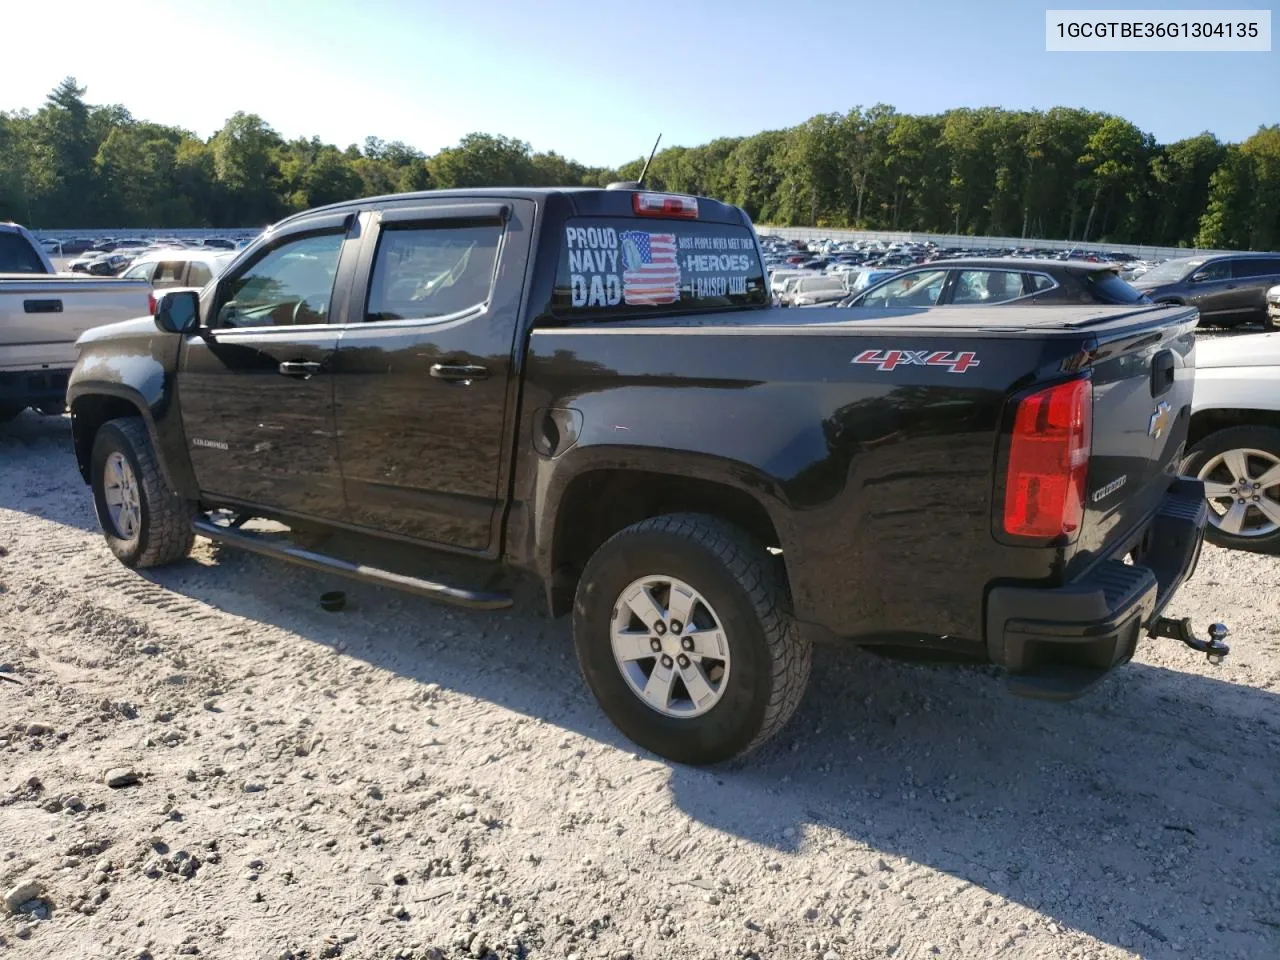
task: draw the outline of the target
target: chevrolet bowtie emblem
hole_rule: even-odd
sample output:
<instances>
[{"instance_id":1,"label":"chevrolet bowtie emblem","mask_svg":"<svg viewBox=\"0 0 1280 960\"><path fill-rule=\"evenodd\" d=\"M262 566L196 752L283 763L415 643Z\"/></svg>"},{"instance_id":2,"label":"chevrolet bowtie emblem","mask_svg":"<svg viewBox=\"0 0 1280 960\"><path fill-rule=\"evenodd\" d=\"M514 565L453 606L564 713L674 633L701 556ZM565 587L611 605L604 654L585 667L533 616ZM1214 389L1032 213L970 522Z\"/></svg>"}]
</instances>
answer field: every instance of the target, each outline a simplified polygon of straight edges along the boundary
<instances>
[{"instance_id":1,"label":"chevrolet bowtie emblem","mask_svg":"<svg viewBox=\"0 0 1280 960\"><path fill-rule=\"evenodd\" d=\"M1163 401L1158 404L1150 418L1148 432L1149 437L1157 439L1163 435L1165 429L1168 425L1171 409L1168 403Z\"/></svg>"}]
</instances>

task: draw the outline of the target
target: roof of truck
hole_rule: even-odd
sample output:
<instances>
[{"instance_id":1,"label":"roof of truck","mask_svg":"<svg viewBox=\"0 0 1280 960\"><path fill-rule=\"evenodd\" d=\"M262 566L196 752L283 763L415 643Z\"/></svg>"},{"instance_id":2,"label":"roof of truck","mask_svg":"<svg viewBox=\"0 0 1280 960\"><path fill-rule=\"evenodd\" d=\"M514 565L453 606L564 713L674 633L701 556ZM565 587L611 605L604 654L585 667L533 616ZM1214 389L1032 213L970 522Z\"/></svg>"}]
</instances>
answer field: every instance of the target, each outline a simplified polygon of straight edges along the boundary
<instances>
[{"instance_id":1,"label":"roof of truck","mask_svg":"<svg viewBox=\"0 0 1280 960\"><path fill-rule=\"evenodd\" d=\"M571 202L573 215L619 216L634 217L629 197L635 193L647 192L677 195L672 191L637 189L607 189L599 187L514 187L494 186L481 188L460 188L413 192L355 199L315 208L292 215L272 225L268 231L322 213L354 212L409 201L435 201L452 199L493 200L527 200L544 203L552 197L565 197ZM699 220L750 223L742 209L713 199L698 196Z\"/></svg>"}]
</instances>

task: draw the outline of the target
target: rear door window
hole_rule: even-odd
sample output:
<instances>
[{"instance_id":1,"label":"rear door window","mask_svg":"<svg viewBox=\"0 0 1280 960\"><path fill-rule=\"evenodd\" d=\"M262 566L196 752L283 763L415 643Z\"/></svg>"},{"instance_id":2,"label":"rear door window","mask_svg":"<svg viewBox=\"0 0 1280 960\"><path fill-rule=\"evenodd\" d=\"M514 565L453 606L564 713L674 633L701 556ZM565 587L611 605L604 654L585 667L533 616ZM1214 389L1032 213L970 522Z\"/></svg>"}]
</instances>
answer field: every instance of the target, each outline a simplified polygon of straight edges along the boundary
<instances>
[{"instance_id":1,"label":"rear door window","mask_svg":"<svg viewBox=\"0 0 1280 960\"><path fill-rule=\"evenodd\" d=\"M191 261L188 266L188 270L186 280L186 285L192 287L204 287L212 278L212 271L205 263L198 261Z\"/></svg>"},{"instance_id":2,"label":"rear door window","mask_svg":"<svg viewBox=\"0 0 1280 960\"><path fill-rule=\"evenodd\" d=\"M1280 259L1262 258L1247 258L1235 261L1233 265L1233 273L1235 277L1243 278L1269 276L1280 272Z\"/></svg>"},{"instance_id":3,"label":"rear door window","mask_svg":"<svg viewBox=\"0 0 1280 960\"><path fill-rule=\"evenodd\" d=\"M956 304L983 304L992 305L1007 302L1023 296L1023 280L1020 274L1002 270L963 270L958 273L954 286L951 303Z\"/></svg>"},{"instance_id":4,"label":"rear door window","mask_svg":"<svg viewBox=\"0 0 1280 960\"><path fill-rule=\"evenodd\" d=\"M552 306L558 315L606 318L669 312L691 312L730 309L767 303L766 283L753 232L744 225L679 220L580 217L567 220L560 242L560 256Z\"/></svg>"}]
</instances>

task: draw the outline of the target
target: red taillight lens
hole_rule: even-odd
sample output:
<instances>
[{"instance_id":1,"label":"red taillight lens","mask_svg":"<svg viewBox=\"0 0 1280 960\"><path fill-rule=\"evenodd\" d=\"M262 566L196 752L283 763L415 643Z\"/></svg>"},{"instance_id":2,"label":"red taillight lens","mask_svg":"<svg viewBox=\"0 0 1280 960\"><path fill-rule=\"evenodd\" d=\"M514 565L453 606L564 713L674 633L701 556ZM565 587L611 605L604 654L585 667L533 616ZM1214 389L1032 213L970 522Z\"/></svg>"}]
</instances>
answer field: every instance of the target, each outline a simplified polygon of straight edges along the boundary
<instances>
[{"instance_id":1,"label":"red taillight lens","mask_svg":"<svg viewBox=\"0 0 1280 960\"><path fill-rule=\"evenodd\" d=\"M152 292L148 292L148 310L150 314L154 316L155 312L156 312L157 302L156 298Z\"/></svg>"},{"instance_id":2,"label":"red taillight lens","mask_svg":"<svg viewBox=\"0 0 1280 960\"><path fill-rule=\"evenodd\" d=\"M633 211L639 215L687 218L696 219L698 215L698 203L695 197L650 193L633 193Z\"/></svg>"},{"instance_id":3,"label":"red taillight lens","mask_svg":"<svg viewBox=\"0 0 1280 960\"><path fill-rule=\"evenodd\" d=\"M1022 399L1017 409L1009 455L1004 510L1004 530L1011 535L1036 538L1073 537L1078 533L1084 514L1084 491L1090 453L1092 398L1091 380L1077 379L1040 391Z\"/></svg>"}]
</instances>

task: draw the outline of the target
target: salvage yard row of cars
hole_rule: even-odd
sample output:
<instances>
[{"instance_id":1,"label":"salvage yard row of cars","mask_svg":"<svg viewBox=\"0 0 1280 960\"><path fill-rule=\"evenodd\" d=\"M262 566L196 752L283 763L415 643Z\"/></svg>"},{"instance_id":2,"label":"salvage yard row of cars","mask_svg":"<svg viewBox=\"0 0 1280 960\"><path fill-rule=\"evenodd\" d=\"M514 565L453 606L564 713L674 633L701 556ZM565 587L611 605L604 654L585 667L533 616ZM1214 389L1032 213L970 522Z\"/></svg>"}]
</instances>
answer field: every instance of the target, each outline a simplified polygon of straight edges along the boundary
<instances>
[{"instance_id":1,"label":"salvage yard row of cars","mask_svg":"<svg viewBox=\"0 0 1280 960\"><path fill-rule=\"evenodd\" d=\"M1077 256L1030 248L966 253L925 242L888 244L860 241L842 243L789 241L766 235L761 240L777 305L807 307L838 303L843 306L919 306L1039 302L1132 303L1148 297L1151 302L1196 306L1204 325L1232 327L1256 322L1268 330L1280 329L1279 313L1268 305L1280 303L1280 254L1246 253L1171 259L1134 270L1125 254Z\"/></svg>"},{"instance_id":2,"label":"salvage yard row of cars","mask_svg":"<svg viewBox=\"0 0 1280 960\"><path fill-rule=\"evenodd\" d=\"M1004 258L901 264L842 308L776 309L761 244L743 210L710 199L655 193L631 181L596 190L511 188L435 191L341 203L296 215L265 231L202 286L153 290L149 280L0 274L0 343L0 365L22 355L35 331L66 313L96 319L47 369L66 369L72 447L111 552L139 569L182 561L197 536L476 610L511 606L516 577L539 583L551 615L571 615L580 669L604 712L637 744L678 762L712 763L754 748L786 724L807 686L814 640L925 645L1004 666L1013 694L1052 699L1080 697L1130 658L1145 637L1171 637L1218 661L1228 652L1220 624L1205 639L1172 615L1177 589L1195 569L1204 533L1226 544L1280 548L1280 334L1197 341L1194 303L1155 303L1099 263ZM470 583L423 576L421 559L463 556L483 567ZM947 495L921 497L921 475ZM40 409L62 410L51 392Z\"/></svg>"}]
</instances>

